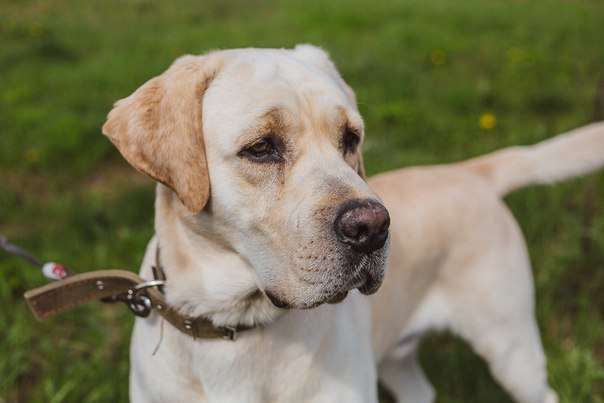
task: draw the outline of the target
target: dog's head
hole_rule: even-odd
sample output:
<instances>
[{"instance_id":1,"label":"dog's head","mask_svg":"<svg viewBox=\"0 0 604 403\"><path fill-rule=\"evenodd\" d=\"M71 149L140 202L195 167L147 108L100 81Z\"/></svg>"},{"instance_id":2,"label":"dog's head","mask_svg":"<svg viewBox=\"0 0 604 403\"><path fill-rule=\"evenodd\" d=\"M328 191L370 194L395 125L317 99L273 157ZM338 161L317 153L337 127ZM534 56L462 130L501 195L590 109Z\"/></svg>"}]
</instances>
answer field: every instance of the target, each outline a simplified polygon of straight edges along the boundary
<instances>
[{"instance_id":1,"label":"dog's head","mask_svg":"<svg viewBox=\"0 0 604 403\"><path fill-rule=\"evenodd\" d=\"M387 245L389 218L387 211L365 182L361 152L364 130L353 92L342 79L326 53L315 47L303 45L291 50L269 49L250 49L215 52L204 56L186 56L179 59L163 74L150 80L128 97L117 102L102 130L132 165L170 188L179 199L178 219L198 233L216 239L235 251L253 267L260 287L275 305L282 307L309 308L345 296L347 291L357 288L366 295L375 292L382 282Z\"/></svg>"}]
</instances>

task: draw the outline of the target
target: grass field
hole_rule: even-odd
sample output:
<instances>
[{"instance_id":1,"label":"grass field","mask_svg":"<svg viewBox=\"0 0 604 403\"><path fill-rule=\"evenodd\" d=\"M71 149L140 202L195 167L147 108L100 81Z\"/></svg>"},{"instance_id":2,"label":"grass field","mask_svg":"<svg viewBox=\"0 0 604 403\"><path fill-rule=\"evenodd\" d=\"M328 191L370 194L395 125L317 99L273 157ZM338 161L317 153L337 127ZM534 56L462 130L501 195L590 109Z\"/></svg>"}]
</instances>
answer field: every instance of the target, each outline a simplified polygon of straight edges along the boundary
<instances>
[{"instance_id":1,"label":"grass field","mask_svg":"<svg viewBox=\"0 0 604 403\"><path fill-rule=\"evenodd\" d=\"M0 232L47 259L64 262L76 271L104 268L137 268L152 230L153 184L129 168L99 132L112 103L167 67L176 56L219 48L244 47L289 47L302 41L325 46L356 93L367 125L366 164L370 174L402 166L452 161L513 144L531 143L604 116L604 3L600 0L515 0L297 1L162 2L142 1L0 1ZM563 403L604 402L604 175L598 174L550 188L531 188L507 198L525 233L535 268L538 317L549 361L549 376ZM132 318L123 307L90 305L43 323L35 322L21 297L24 290L45 283L36 270L0 254L0 402L121 402L127 400L128 346ZM464 344L448 335L435 335L422 345L422 360L444 403L494 403L511 401L489 376L486 367Z\"/></svg>"}]
</instances>

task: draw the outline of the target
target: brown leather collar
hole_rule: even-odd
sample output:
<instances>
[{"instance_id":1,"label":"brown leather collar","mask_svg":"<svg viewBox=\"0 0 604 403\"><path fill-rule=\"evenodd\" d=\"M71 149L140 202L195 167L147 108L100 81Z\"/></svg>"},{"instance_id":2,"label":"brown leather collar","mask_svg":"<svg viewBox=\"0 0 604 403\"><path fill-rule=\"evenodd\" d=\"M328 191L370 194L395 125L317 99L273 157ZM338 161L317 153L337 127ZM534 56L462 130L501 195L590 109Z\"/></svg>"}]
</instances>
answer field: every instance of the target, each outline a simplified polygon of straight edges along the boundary
<instances>
[{"instance_id":1,"label":"brown leather collar","mask_svg":"<svg viewBox=\"0 0 604 403\"><path fill-rule=\"evenodd\" d=\"M56 314L76 307L93 300L100 300L104 302L125 302L136 316L147 317L153 310L181 332L195 339L200 338L221 338L233 341L237 336L238 332L254 328L249 326L225 327L216 326L208 319L204 317L192 317L181 314L175 308L168 305L161 288L165 282L165 276L159 261L159 246L156 252L156 265L153 269L155 280L147 281L130 271L120 270L103 270L71 275L62 280L56 281L41 287L27 291L24 296L31 310L38 319L43 320Z\"/></svg>"}]
</instances>

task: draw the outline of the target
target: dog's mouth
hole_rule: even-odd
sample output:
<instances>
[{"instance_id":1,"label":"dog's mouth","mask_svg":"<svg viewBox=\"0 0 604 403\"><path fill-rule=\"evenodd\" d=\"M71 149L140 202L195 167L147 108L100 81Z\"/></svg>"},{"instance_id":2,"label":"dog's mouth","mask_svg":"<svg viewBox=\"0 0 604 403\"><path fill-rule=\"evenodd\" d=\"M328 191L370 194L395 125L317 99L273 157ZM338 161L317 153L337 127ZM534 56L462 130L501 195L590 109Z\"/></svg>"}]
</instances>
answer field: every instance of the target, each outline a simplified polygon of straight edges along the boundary
<instances>
[{"instance_id":1,"label":"dog's mouth","mask_svg":"<svg viewBox=\"0 0 604 403\"><path fill-rule=\"evenodd\" d=\"M368 255L361 255L353 258L355 270L353 271L353 275L348 289L358 289L363 295L370 295L375 293L380 287L383 281L385 269L386 253L387 253L388 243L382 249Z\"/></svg>"},{"instance_id":2,"label":"dog's mouth","mask_svg":"<svg viewBox=\"0 0 604 403\"><path fill-rule=\"evenodd\" d=\"M374 270L367 271L364 282L360 286L356 287L362 294L366 295L370 295L376 293L381 286L383 281L384 273L384 269L380 269Z\"/></svg>"},{"instance_id":3,"label":"dog's mouth","mask_svg":"<svg viewBox=\"0 0 604 403\"><path fill-rule=\"evenodd\" d=\"M347 296L349 291L347 290L345 291L343 291L337 294L333 297L331 299L327 300L327 303L332 304L336 304L342 302Z\"/></svg>"},{"instance_id":4,"label":"dog's mouth","mask_svg":"<svg viewBox=\"0 0 604 403\"><path fill-rule=\"evenodd\" d=\"M333 304L337 304L343 301L347 297L349 290L345 290L340 292L339 292L330 298L323 300L318 300L314 302L310 303L306 303L300 306L295 306L272 293L266 290L265 293L268 298L275 307L282 309L311 309L321 305L325 303Z\"/></svg>"},{"instance_id":5,"label":"dog's mouth","mask_svg":"<svg viewBox=\"0 0 604 403\"><path fill-rule=\"evenodd\" d=\"M366 255L359 259L355 259L349 267L349 272L346 281L342 282L336 286L333 282L331 287L328 286L329 292L322 291L318 288L319 294L312 298L293 301L268 290L264 290L267 297L275 307L283 309L311 309L326 303L331 304L337 304L345 300L351 290L358 289L361 294L370 295L378 291L383 281L385 266L385 253L381 252L370 255ZM342 277L335 275L341 281Z\"/></svg>"}]
</instances>

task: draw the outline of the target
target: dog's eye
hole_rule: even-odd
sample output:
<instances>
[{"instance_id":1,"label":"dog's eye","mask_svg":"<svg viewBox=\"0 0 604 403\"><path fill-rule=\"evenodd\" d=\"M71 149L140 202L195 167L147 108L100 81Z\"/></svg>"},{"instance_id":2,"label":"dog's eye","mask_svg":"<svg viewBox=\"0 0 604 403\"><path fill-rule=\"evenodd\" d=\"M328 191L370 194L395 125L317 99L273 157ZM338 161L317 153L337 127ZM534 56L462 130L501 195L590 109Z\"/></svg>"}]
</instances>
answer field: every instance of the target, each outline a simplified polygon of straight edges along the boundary
<instances>
[{"instance_id":1,"label":"dog's eye","mask_svg":"<svg viewBox=\"0 0 604 403\"><path fill-rule=\"evenodd\" d=\"M251 145L243 149L238 155L243 156L253 161L260 162L276 162L282 159L275 141L272 137L266 137L257 141Z\"/></svg>"},{"instance_id":2,"label":"dog's eye","mask_svg":"<svg viewBox=\"0 0 604 403\"><path fill-rule=\"evenodd\" d=\"M358 133L354 130L350 128L347 128L344 133L343 140L343 148L344 154L351 154L355 152L360 142L360 137Z\"/></svg>"}]
</instances>

